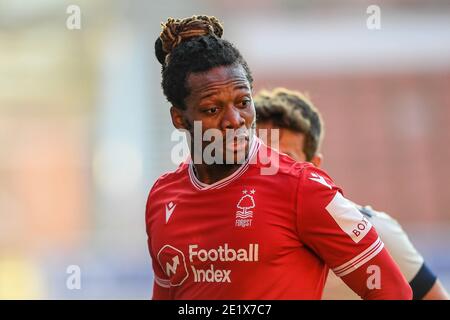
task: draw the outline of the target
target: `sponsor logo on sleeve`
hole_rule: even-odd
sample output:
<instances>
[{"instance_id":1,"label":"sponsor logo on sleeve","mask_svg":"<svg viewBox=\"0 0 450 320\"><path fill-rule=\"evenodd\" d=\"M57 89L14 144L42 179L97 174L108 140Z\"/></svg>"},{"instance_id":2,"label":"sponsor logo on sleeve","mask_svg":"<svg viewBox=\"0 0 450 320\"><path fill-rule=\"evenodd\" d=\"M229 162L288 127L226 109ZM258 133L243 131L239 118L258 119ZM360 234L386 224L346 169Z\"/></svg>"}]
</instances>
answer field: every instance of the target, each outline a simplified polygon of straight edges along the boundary
<instances>
[{"instance_id":1,"label":"sponsor logo on sleeve","mask_svg":"<svg viewBox=\"0 0 450 320\"><path fill-rule=\"evenodd\" d=\"M326 207L326 209L336 222L343 231L350 236L351 239L356 243L363 239L369 231L371 229L372 225L366 217L364 217L354 204L350 201L343 197L340 192L336 192L336 193L332 200Z\"/></svg>"}]
</instances>

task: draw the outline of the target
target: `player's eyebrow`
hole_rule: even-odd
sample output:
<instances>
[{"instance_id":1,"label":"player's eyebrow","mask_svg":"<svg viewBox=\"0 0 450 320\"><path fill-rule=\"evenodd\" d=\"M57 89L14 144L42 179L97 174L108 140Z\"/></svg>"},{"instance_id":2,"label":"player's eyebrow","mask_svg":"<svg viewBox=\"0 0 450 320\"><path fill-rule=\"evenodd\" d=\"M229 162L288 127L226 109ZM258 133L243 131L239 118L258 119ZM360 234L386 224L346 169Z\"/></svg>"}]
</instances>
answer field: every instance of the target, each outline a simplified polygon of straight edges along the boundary
<instances>
[{"instance_id":1,"label":"player's eyebrow","mask_svg":"<svg viewBox=\"0 0 450 320\"><path fill-rule=\"evenodd\" d=\"M206 93L200 97L200 100L204 100L213 96L217 94L218 91L216 90L212 91L211 91L207 93ZM248 86L248 85L241 83L243 84L236 84L233 88L233 89L238 90L245 90L250 91L250 89Z\"/></svg>"},{"instance_id":2,"label":"player's eyebrow","mask_svg":"<svg viewBox=\"0 0 450 320\"><path fill-rule=\"evenodd\" d=\"M237 89L241 89L250 90L250 89L246 83L239 83L237 84L232 88Z\"/></svg>"},{"instance_id":3,"label":"player's eyebrow","mask_svg":"<svg viewBox=\"0 0 450 320\"><path fill-rule=\"evenodd\" d=\"M245 90L250 92L251 90L247 83L239 83L234 86L233 85L233 89L238 90Z\"/></svg>"},{"instance_id":4,"label":"player's eyebrow","mask_svg":"<svg viewBox=\"0 0 450 320\"><path fill-rule=\"evenodd\" d=\"M203 100L211 97L217 94L217 91L212 91L208 93L205 93L207 94L201 96L200 99L201 100Z\"/></svg>"}]
</instances>

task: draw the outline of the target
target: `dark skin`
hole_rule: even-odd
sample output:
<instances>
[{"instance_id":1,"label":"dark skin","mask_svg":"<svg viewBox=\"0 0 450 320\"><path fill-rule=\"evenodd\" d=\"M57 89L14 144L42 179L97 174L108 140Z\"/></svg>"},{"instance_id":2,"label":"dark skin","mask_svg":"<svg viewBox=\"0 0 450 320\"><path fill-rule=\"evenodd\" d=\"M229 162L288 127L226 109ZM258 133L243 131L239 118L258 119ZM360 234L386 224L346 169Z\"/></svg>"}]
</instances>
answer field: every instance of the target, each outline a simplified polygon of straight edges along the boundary
<instances>
[{"instance_id":1,"label":"dark skin","mask_svg":"<svg viewBox=\"0 0 450 320\"><path fill-rule=\"evenodd\" d=\"M250 141L252 137L251 130L254 126L255 118L255 110L251 93L251 86L246 77L245 71L241 65L233 65L216 67L205 72L189 74L186 81L190 92L189 96L185 99L185 110L173 105L170 110L173 124L177 129L186 130L193 136L194 132L194 121L202 121L202 134L209 129L216 129L220 130L224 139L224 149L225 147L225 133L227 129L236 130L244 129L249 134L245 142L245 157L248 156ZM239 168L241 164L206 164L194 164L197 178L204 183L211 184L229 176ZM193 143L195 139L191 139L191 153L194 148ZM210 143L203 142L202 151ZM235 158L238 151L234 150Z\"/></svg>"}]
</instances>

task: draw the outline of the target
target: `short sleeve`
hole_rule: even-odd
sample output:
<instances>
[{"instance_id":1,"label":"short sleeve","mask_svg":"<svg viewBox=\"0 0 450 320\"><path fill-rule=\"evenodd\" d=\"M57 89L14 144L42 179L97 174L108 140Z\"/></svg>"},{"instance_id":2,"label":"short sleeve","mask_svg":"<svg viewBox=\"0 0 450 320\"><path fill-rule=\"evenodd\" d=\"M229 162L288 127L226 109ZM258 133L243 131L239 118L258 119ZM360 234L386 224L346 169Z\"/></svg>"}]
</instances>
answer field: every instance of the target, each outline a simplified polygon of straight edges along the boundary
<instances>
[{"instance_id":1,"label":"short sleeve","mask_svg":"<svg viewBox=\"0 0 450 320\"><path fill-rule=\"evenodd\" d=\"M153 270L154 276L154 283L162 288L170 288L170 281L164 272L157 260L157 253L154 252L151 239L152 238L150 220L151 210L151 198L154 191L159 181L158 179L151 189L147 201L146 207L145 218L147 238L148 249L150 254Z\"/></svg>"},{"instance_id":2,"label":"short sleeve","mask_svg":"<svg viewBox=\"0 0 450 320\"><path fill-rule=\"evenodd\" d=\"M159 285L160 287L169 289L171 287L170 283L170 279L168 279L157 260L156 256L153 252L151 245L151 240L149 236L148 241L148 245L150 253L151 259L154 275L154 280L155 284Z\"/></svg>"},{"instance_id":3,"label":"short sleeve","mask_svg":"<svg viewBox=\"0 0 450 320\"><path fill-rule=\"evenodd\" d=\"M372 259L382 250L384 245L369 220L365 218L353 203L345 198L342 191L324 171L308 165L304 167L299 177L297 208L297 227L301 241L321 258L334 272L339 277L349 274Z\"/></svg>"}]
</instances>

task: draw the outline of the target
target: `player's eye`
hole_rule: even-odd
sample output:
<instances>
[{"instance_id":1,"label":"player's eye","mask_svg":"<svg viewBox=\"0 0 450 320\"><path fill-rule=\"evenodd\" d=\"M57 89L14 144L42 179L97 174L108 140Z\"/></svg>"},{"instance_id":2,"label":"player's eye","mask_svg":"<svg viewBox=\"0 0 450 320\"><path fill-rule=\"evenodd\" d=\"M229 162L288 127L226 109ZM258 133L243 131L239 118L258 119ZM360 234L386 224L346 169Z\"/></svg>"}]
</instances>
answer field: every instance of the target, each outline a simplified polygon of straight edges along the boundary
<instances>
[{"instance_id":1,"label":"player's eye","mask_svg":"<svg viewBox=\"0 0 450 320\"><path fill-rule=\"evenodd\" d=\"M204 113L212 115L212 114L216 114L218 112L218 108L216 107L213 107L206 109L203 111Z\"/></svg>"},{"instance_id":2,"label":"player's eye","mask_svg":"<svg viewBox=\"0 0 450 320\"><path fill-rule=\"evenodd\" d=\"M251 105L251 100L249 99L245 99L241 101L238 105L239 107L243 107L243 108L247 107Z\"/></svg>"}]
</instances>

